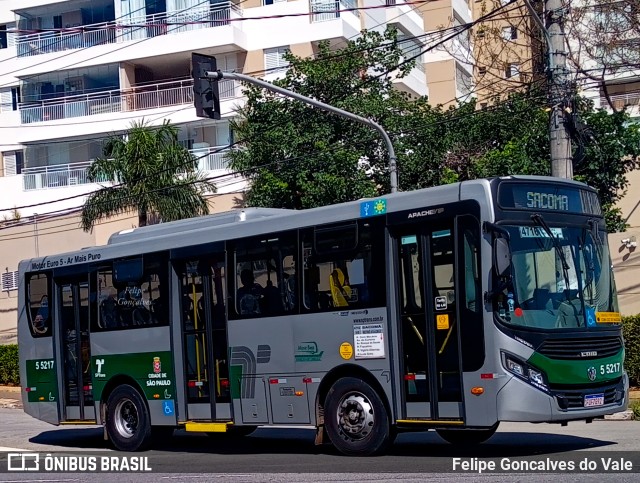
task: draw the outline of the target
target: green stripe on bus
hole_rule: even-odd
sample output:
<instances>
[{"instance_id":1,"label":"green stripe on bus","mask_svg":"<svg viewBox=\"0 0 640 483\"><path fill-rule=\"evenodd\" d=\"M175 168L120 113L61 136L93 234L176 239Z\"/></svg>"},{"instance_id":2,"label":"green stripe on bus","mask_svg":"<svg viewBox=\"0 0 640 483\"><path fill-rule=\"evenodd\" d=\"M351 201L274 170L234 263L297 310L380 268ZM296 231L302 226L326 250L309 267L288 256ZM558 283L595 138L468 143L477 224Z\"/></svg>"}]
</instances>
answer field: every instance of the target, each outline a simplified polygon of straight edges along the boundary
<instances>
[{"instance_id":1,"label":"green stripe on bus","mask_svg":"<svg viewBox=\"0 0 640 483\"><path fill-rule=\"evenodd\" d=\"M27 392L28 402L54 402L58 400L57 368L53 359L37 359L33 360L26 360L26 370L27 378L26 382L23 386Z\"/></svg>"},{"instance_id":2,"label":"green stripe on bus","mask_svg":"<svg viewBox=\"0 0 640 483\"><path fill-rule=\"evenodd\" d=\"M176 387L173 366L173 357L171 351L159 351L153 352L103 355L93 356L91 367L92 373L94 400L100 400L105 386L114 376L124 375L133 378L142 389L147 399L175 399Z\"/></svg>"},{"instance_id":3,"label":"green stripe on bus","mask_svg":"<svg viewBox=\"0 0 640 483\"><path fill-rule=\"evenodd\" d=\"M610 357L587 360L567 360L551 359L539 353L535 352L527 362L533 366L545 371L549 384L557 384L580 385L605 382L617 379L622 376L623 372L624 349L621 349L618 353ZM591 379L589 374L595 372L595 379Z\"/></svg>"}]
</instances>

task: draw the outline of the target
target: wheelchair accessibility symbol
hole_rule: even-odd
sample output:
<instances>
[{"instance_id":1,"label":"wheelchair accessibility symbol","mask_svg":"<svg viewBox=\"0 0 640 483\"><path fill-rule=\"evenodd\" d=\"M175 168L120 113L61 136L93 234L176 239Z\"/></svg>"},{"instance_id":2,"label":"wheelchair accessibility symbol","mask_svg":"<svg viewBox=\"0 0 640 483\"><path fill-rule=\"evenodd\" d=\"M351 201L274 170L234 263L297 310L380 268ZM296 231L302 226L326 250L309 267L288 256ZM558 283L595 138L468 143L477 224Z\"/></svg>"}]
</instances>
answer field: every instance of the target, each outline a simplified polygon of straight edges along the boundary
<instances>
[{"instance_id":1,"label":"wheelchair accessibility symbol","mask_svg":"<svg viewBox=\"0 0 640 483\"><path fill-rule=\"evenodd\" d=\"M172 400L165 400L167 401L163 401L163 412L165 416L170 416L174 414L174 401Z\"/></svg>"}]
</instances>

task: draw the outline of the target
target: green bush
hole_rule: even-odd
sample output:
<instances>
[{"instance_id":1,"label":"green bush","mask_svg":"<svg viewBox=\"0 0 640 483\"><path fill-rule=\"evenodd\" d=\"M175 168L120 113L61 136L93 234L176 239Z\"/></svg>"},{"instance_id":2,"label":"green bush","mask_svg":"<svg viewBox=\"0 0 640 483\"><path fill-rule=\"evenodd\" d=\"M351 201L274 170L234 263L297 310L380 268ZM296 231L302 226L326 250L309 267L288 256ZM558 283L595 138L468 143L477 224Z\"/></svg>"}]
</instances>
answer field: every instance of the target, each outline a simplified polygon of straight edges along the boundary
<instances>
[{"instance_id":1,"label":"green bush","mask_svg":"<svg viewBox=\"0 0 640 483\"><path fill-rule=\"evenodd\" d=\"M12 344L8 345L0 345L0 384L5 385L19 385L19 369L18 348L17 344Z\"/></svg>"},{"instance_id":2,"label":"green bush","mask_svg":"<svg viewBox=\"0 0 640 483\"><path fill-rule=\"evenodd\" d=\"M625 367L630 379L630 386L640 386L640 315L623 317L623 332L625 343Z\"/></svg>"},{"instance_id":3,"label":"green bush","mask_svg":"<svg viewBox=\"0 0 640 483\"><path fill-rule=\"evenodd\" d=\"M629 409L631 409L635 420L640 420L640 400L631 400L629 404Z\"/></svg>"}]
</instances>

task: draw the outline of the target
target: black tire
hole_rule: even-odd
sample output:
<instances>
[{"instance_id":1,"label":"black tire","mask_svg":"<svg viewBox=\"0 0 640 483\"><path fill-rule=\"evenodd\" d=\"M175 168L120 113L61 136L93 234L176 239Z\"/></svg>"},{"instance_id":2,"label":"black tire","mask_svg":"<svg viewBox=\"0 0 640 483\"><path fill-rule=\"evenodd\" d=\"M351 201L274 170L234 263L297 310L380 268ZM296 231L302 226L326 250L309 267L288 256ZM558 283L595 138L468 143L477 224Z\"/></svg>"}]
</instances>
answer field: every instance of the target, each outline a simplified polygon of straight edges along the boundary
<instances>
[{"instance_id":1,"label":"black tire","mask_svg":"<svg viewBox=\"0 0 640 483\"><path fill-rule=\"evenodd\" d=\"M325 400L325 426L328 436L335 448L345 455L354 456L363 456L381 454L386 450L390 443L390 424L388 414L384 404L376 391L363 381L350 377L337 380L330 389Z\"/></svg>"},{"instance_id":2,"label":"black tire","mask_svg":"<svg viewBox=\"0 0 640 483\"><path fill-rule=\"evenodd\" d=\"M473 445L483 443L493 436L499 426L497 424L491 428L481 429L437 429L436 431L441 438L451 444L460 445L464 444Z\"/></svg>"},{"instance_id":3,"label":"black tire","mask_svg":"<svg viewBox=\"0 0 640 483\"><path fill-rule=\"evenodd\" d=\"M139 451L147 448L151 441L152 431L149 414L146 402L137 390L129 385L123 385L116 388L110 395L107 401L107 412L106 428L109 439L115 448L121 451Z\"/></svg>"}]
</instances>

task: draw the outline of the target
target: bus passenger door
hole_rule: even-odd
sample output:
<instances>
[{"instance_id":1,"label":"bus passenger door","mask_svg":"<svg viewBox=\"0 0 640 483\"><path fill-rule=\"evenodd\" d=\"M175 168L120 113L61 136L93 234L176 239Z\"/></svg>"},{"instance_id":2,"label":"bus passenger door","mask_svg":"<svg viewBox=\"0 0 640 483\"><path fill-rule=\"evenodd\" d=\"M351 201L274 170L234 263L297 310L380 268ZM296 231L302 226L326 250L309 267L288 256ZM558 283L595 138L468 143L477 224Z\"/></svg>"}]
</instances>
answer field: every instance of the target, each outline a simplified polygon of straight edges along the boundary
<instances>
[{"instance_id":1,"label":"bus passenger door","mask_svg":"<svg viewBox=\"0 0 640 483\"><path fill-rule=\"evenodd\" d=\"M231 417L230 408L225 301L225 274L224 257L218 258L195 259L178 262L178 272L180 276L183 356L183 367L186 386L187 420L227 420Z\"/></svg>"},{"instance_id":2,"label":"bus passenger door","mask_svg":"<svg viewBox=\"0 0 640 483\"><path fill-rule=\"evenodd\" d=\"M415 224L399 227L394 236L398 265L399 305L401 320L401 361L405 417L409 419L421 419L456 423L462 419L463 411L462 404L459 344L459 325L456 315L456 298L457 294L455 264L453 220L445 223L431 224L427 227Z\"/></svg>"},{"instance_id":3,"label":"bus passenger door","mask_svg":"<svg viewBox=\"0 0 640 483\"><path fill-rule=\"evenodd\" d=\"M63 383L62 398L62 407L63 420L67 421L82 420L95 420L95 411L93 403L92 390L91 361L89 337L89 287L86 276L72 280L68 279L63 281L57 280L59 307L59 318L61 322L62 378Z\"/></svg>"}]
</instances>

